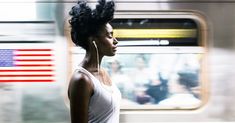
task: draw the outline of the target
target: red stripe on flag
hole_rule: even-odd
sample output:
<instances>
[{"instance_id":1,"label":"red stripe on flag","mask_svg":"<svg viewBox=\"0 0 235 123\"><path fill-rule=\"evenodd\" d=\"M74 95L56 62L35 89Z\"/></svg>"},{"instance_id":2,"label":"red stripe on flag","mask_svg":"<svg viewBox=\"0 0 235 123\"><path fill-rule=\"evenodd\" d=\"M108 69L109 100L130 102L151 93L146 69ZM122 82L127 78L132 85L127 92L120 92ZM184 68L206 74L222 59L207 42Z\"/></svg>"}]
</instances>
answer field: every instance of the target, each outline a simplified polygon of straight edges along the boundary
<instances>
[{"instance_id":1,"label":"red stripe on flag","mask_svg":"<svg viewBox=\"0 0 235 123\"><path fill-rule=\"evenodd\" d=\"M33 75L21 74L23 75L0 75L0 77L51 77L55 75L49 74L45 75L47 74L42 75L36 74L38 75L34 74L36 75L31 74Z\"/></svg>"},{"instance_id":2,"label":"red stripe on flag","mask_svg":"<svg viewBox=\"0 0 235 123\"><path fill-rule=\"evenodd\" d=\"M16 54L13 56L52 56L52 54Z\"/></svg>"},{"instance_id":3,"label":"red stripe on flag","mask_svg":"<svg viewBox=\"0 0 235 123\"><path fill-rule=\"evenodd\" d=\"M0 80L0 82L52 82L55 81L50 79L48 80L42 80L36 79L38 80Z\"/></svg>"},{"instance_id":4,"label":"red stripe on flag","mask_svg":"<svg viewBox=\"0 0 235 123\"><path fill-rule=\"evenodd\" d=\"M51 59L16 59L13 61L17 61L26 62L24 61L29 62L36 61L37 62L50 61L54 61Z\"/></svg>"},{"instance_id":5,"label":"red stripe on flag","mask_svg":"<svg viewBox=\"0 0 235 123\"><path fill-rule=\"evenodd\" d=\"M53 64L15 64L15 66L28 67L36 67L49 66L53 66Z\"/></svg>"},{"instance_id":6,"label":"red stripe on flag","mask_svg":"<svg viewBox=\"0 0 235 123\"><path fill-rule=\"evenodd\" d=\"M50 49L16 49L16 51L53 51Z\"/></svg>"},{"instance_id":7,"label":"red stripe on flag","mask_svg":"<svg viewBox=\"0 0 235 123\"><path fill-rule=\"evenodd\" d=\"M54 70L49 69L41 70L33 69L31 70L0 70L0 72L52 72Z\"/></svg>"}]
</instances>

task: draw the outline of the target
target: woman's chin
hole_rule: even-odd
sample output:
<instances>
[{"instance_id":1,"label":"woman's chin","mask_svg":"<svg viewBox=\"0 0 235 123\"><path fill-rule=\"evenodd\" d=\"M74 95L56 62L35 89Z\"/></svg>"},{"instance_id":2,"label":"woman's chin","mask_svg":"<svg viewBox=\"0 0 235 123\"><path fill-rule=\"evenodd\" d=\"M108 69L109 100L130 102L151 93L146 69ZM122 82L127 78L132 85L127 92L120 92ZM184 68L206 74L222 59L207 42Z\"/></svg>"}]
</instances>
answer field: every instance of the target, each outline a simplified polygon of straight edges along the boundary
<instances>
[{"instance_id":1,"label":"woman's chin","mask_svg":"<svg viewBox=\"0 0 235 123\"><path fill-rule=\"evenodd\" d=\"M115 56L116 54L116 52L114 52L108 55L106 56Z\"/></svg>"},{"instance_id":2,"label":"woman's chin","mask_svg":"<svg viewBox=\"0 0 235 123\"><path fill-rule=\"evenodd\" d=\"M116 55L116 51L114 51L113 54L113 56Z\"/></svg>"}]
</instances>

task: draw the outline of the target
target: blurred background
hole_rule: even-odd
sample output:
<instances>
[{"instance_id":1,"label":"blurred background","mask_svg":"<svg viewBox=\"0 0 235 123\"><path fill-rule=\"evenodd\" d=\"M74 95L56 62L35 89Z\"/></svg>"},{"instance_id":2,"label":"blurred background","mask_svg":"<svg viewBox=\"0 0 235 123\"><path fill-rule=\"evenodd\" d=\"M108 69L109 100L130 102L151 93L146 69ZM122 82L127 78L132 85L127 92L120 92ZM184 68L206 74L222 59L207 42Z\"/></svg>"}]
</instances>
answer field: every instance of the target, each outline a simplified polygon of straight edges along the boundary
<instances>
[{"instance_id":1,"label":"blurred background","mask_svg":"<svg viewBox=\"0 0 235 123\"><path fill-rule=\"evenodd\" d=\"M235 121L234 74L234 57L235 41L234 32L235 26L234 22L235 18L235 0L229 0L150 0L146 1L140 0L116 0L117 12L115 15L115 20L111 22L114 28L114 34L119 41L117 55L114 57L105 57L101 66L107 70L111 77L112 81L116 83L122 94L121 111L120 123L142 123L169 122L216 121ZM76 47L71 43L69 35L68 13L71 8L77 2L72 0L0 0L0 123L69 123L70 121L67 94L67 86L70 76L84 56L84 50ZM96 4L96 0L89 0L92 7Z\"/></svg>"}]
</instances>

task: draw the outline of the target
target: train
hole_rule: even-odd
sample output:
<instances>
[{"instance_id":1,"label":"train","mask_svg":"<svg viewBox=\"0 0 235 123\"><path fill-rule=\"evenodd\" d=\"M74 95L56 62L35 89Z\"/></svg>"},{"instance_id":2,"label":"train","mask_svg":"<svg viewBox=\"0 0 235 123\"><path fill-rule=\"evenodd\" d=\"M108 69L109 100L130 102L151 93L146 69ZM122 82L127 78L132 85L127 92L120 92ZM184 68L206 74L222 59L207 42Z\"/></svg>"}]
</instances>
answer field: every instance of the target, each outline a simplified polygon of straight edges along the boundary
<instances>
[{"instance_id":1,"label":"train","mask_svg":"<svg viewBox=\"0 0 235 123\"><path fill-rule=\"evenodd\" d=\"M235 110L234 106L235 100L234 90L235 72L234 67L235 53L234 55L235 43L234 31L235 29L235 14L235 0L115 0L116 6L116 11L114 16L114 20L110 22L113 27L114 35L118 40L118 47L117 54L113 57L105 57L101 66L107 70L110 75L112 80L117 84L122 94L120 118L120 123L146 123L169 122L228 122L235 121ZM78 64L84 56L85 51L73 45L70 37L69 14L71 7L75 5L78 1L70 0L38 0L32 1L20 1L0 2L1 11L0 14L0 51L0 65L0 92L1 96L0 105L0 123L70 123L70 117L67 94L67 85L72 73L78 66ZM10 14L7 16L5 11L10 7L20 10L18 12L8 10ZM94 7L98 1L95 0L88 0L88 4ZM14 58L6 57L7 54L13 54ZM24 57L30 57L31 61L26 61Z\"/></svg>"}]
</instances>

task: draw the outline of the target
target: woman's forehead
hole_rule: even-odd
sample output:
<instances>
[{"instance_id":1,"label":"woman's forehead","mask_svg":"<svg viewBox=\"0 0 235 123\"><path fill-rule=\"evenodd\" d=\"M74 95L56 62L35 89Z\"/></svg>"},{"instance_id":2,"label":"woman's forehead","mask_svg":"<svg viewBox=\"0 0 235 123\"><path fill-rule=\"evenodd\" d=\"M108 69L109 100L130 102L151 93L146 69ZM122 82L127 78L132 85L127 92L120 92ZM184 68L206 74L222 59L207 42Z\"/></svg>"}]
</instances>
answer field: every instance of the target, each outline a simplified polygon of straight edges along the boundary
<instances>
[{"instance_id":1,"label":"woman's forehead","mask_svg":"<svg viewBox=\"0 0 235 123\"><path fill-rule=\"evenodd\" d=\"M107 22L106 27L107 32L112 32L113 30L112 26L108 23Z\"/></svg>"},{"instance_id":2,"label":"woman's forehead","mask_svg":"<svg viewBox=\"0 0 235 123\"><path fill-rule=\"evenodd\" d=\"M108 23L107 24L103 26L99 32L101 32L98 34L102 35L106 35L108 33L112 33L113 31L113 30L112 26Z\"/></svg>"}]
</instances>

